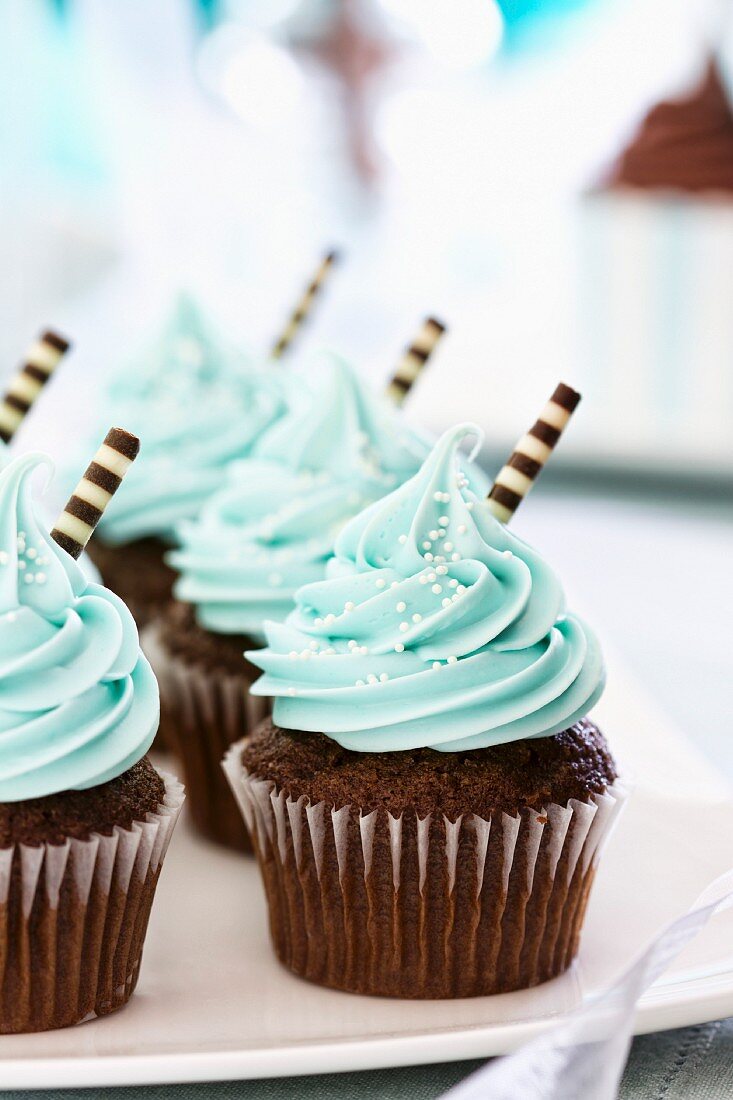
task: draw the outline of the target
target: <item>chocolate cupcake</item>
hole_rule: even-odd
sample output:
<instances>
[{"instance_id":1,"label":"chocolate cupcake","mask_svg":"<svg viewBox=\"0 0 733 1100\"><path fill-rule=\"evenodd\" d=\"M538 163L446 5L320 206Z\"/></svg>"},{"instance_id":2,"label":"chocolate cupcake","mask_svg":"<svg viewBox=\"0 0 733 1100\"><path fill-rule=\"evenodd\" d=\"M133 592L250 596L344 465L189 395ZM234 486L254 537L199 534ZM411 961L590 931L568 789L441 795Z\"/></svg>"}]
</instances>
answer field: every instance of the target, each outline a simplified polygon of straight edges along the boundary
<instances>
[{"instance_id":1,"label":"chocolate cupcake","mask_svg":"<svg viewBox=\"0 0 733 1100\"><path fill-rule=\"evenodd\" d=\"M678 96L658 102L647 112L598 185L582 198L579 222L579 363L587 375L587 386L602 394L607 413L604 437L612 454L617 445L643 462L668 452L671 443L680 463L700 459L703 449L707 456L728 452L733 388L730 367L733 350L733 316L730 309L730 289L733 282L733 105L717 60L709 58L694 85Z\"/></svg>"},{"instance_id":2,"label":"chocolate cupcake","mask_svg":"<svg viewBox=\"0 0 733 1100\"><path fill-rule=\"evenodd\" d=\"M284 409L280 389L283 370L258 370L218 338L193 301L182 295L160 340L113 377L104 401L106 421L109 408L145 441L144 451L127 481L125 492L110 504L89 551L107 585L126 601L141 629L170 600L175 573L165 561L165 555L175 544L176 524L197 515L205 501L220 487L227 463L248 455L255 439Z\"/></svg>"},{"instance_id":3,"label":"chocolate cupcake","mask_svg":"<svg viewBox=\"0 0 733 1100\"><path fill-rule=\"evenodd\" d=\"M563 972L575 956L600 847L622 800L616 769L602 735L587 717L604 687L603 662L595 636L578 618L565 612L561 584L540 556L499 522L457 468L458 446L474 429L465 425L446 433L415 477L350 522L339 537L326 580L301 588L286 623L267 625L268 647L246 656L266 672L252 693L275 697L274 718L229 751L224 767L250 828L267 893L273 944L280 961L302 977L346 991L416 998L472 996L528 987Z\"/></svg>"},{"instance_id":4,"label":"chocolate cupcake","mask_svg":"<svg viewBox=\"0 0 733 1100\"><path fill-rule=\"evenodd\" d=\"M230 845L246 844L243 824L221 773L220 762L225 747L250 732L269 711L268 701L248 693L258 671L242 660L243 650L264 642L263 621L284 618L292 608L296 588L322 578L338 532L359 510L415 473L429 447L411 431L393 407L370 394L344 362L332 356L313 366L310 385L298 384L291 389L288 412L257 442L252 458L231 466L226 485L205 507L199 520L179 528L181 548L168 558L181 574L174 591L179 601L146 638L147 649L160 680L163 721L182 759L193 819L208 836ZM194 606L195 612L182 609L181 604Z\"/></svg>"},{"instance_id":5,"label":"chocolate cupcake","mask_svg":"<svg viewBox=\"0 0 733 1100\"><path fill-rule=\"evenodd\" d=\"M34 454L10 463L0 476L0 874L0 1033L49 1030L112 1012L126 1003L137 983L148 918L165 852L183 799L182 788L174 778L157 773L145 756L158 727L158 685L139 647L135 624L126 606L106 588L87 581L77 563L39 524L30 496L30 481L44 459ZM69 530L81 521L70 514ZM71 544L72 533L58 533Z\"/></svg>"}]
</instances>

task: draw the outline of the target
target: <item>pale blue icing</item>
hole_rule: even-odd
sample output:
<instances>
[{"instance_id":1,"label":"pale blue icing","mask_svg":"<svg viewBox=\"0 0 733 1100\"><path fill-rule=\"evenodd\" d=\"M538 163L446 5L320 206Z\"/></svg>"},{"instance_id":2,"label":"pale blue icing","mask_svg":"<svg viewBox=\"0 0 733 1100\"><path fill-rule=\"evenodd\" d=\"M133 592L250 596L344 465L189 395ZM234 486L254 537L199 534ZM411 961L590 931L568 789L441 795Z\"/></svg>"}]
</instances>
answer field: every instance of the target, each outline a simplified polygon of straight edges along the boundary
<instances>
[{"instance_id":1,"label":"pale blue icing","mask_svg":"<svg viewBox=\"0 0 733 1100\"><path fill-rule=\"evenodd\" d=\"M169 554L169 561L182 573L174 590L179 599L196 604L198 622L210 630L222 633L243 633L264 641L263 620L284 618L293 607L294 592L303 584L321 579L341 527L367 504L383 496L415 473L429 450L429 443L409 428L400 414L384 399L370 392L346 363L336 356L325 356L307 371L308 382L291 386L286 414L264 433L253 449L253 458L231 466L227 485L203 510L198 521L179 527L180 550Z\"/></svg>"},{"instance_id":2,"label":"pale blue icing","mask_svg":"<svg viewBox=\"0 0 733 1100\"><path fill-rule=\"evenodd\" d=\"M444 434L416 476L353 519L340 534L326 579L298 590L295 609L283 624L267 623L268 648L246 654L265 673L253 688L254 695L275 696L274 720L283 727L325 733L346 748L361 751L385 751L427 747L443 751L475 749L523 738L552 735L585 716L600 696L604 683L603 661L596 637L578 618L565 612L563 593L557 577L538 554L495 518L458 470L459 443L479 429L464 424Z\"/></svg>"},{"instance_id":3,"label":"pale blue icing","mask_svg":"<svg viewBox=\"0 0 733 1100\"><path fill-rule=\"evenodd\" d=\"M10 462L0 473L0 802L13 802L47 795L68 789L86 789L117 777L142 758L150 746L159 722L158 684L139 647L137 628L123 601L101 585L88 582L78 564L56 544L37 515L31 496L31 475L50 461L35 453Z\"/></svg>"},{"instance_id":4,"label":"pale blue icing","mask_svg":"<svg viewBox=\"0 0 733 1100\"><path fill-rule=\"evenodd\" d=\"M124 493L113 498L100 524L99 533L106 542L120 544L151 535L172 541L176 523L196 515L203 504L222 483L223 471L229 462L247 456L262 432L277 419L284 408L282 388L287 369L272 364L257 368L217 338L192 300L182 296L160 341L135 361L126 364L110 385L100 439L113 421L141 437L140 456L126 477Z\"/></svg>"}]
</instances>

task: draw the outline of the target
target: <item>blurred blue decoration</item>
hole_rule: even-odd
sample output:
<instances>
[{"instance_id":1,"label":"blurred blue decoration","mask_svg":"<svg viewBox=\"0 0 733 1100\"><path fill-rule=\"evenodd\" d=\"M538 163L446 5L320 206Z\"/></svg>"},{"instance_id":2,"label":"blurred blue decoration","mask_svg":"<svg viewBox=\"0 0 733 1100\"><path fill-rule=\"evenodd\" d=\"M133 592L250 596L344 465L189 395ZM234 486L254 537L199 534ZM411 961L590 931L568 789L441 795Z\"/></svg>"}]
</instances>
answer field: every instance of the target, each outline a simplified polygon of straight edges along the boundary
<instances>
[{"instance_id":1,"label":"blurred blue decoration","mask_svg":"<svg viewBox=\"0 0 733 1100\"><path fill-rule=\"evenodd\" d=\"M503 45L506 52L512 52L529 47L535 48L550 45L562 19L594 4L602 0L496 0L505 20L504 40Z\"/></svg>"}]
</instances>

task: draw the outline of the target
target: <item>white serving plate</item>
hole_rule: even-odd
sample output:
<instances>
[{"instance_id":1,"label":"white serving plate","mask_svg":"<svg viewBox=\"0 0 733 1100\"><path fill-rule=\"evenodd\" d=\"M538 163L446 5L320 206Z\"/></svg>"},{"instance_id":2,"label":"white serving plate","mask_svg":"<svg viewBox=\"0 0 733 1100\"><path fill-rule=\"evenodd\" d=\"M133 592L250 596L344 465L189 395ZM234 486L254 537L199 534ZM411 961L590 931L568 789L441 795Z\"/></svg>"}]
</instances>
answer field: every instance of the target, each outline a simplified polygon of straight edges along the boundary
<instances>
[{"instance_id":1,"label":"white serving plate","mask_svg":"<svg viewBox=\"0 0 733 1100\"><path fill-rule=\"evenodd\" d=\"M730 865L733 848L733 795L690 745L663 720L622 670L613 668L598 716L635 788L603 856L586 923L579 960L572 972L533 991L448 1002L411 1002L364 998L321 989L294 978L275 962L268 945L265 908L254 863L195 839L184 821L172 843L151 922L141 980L133 1001L121 1013L68 1030L38 1035L0 1037L0 1084L2 1088L126 1085L294 1075L483 1057L507 1052L533 1036L585 996L605 987L661 925L688 908L706 884ZM639 1003L636 1033L692 1024L733 1014L733 911L715 919Z\"/></svg>"}]
</instances>

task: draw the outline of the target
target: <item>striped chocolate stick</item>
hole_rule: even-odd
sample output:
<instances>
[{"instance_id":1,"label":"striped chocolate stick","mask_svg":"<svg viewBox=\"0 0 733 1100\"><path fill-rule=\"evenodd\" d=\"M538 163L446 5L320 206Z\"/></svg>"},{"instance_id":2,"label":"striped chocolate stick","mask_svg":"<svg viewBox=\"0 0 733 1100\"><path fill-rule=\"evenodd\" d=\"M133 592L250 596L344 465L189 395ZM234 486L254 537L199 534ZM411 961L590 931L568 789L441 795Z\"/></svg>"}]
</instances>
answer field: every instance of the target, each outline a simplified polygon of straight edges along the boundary
<instances>
[{"instance_id":1,"label":"striped chocolate stick","mask_svg":"<svg viewBox=\"0 0 733 1100\"><path fill-rule=\"evenodd\" d=\"M579 393L563 383L559 383L535 424L519 441L506 465L501 470L488 496L488 504L494 515L503 523L508 523L519 505L529 491L551 454L581 398Z\"/></svg>"},{"instance_id":2,"label":"striped chocolate stick","mask_svg":"<svg viewBox=\"0 0 733 1100\"><path fill-rule=\"evenodd\" d=\"M396 405L401 406L426 364L435 347L446 330L445 324L430 316L424 322L411 345L405 351L387 388L386 394Z\"/></svg>"},{"instance_id":3,"label":"striped chocolate stick","mask_svg":"<svg viewBox=\"0 0 733 1100\"><path fill-rule=\"evenodd\" d=\"M318 269L288 321L281 335L272 348L271 356L275 359L281 358L288 348L310 312L314 301L331 268L338 258L338 252L332 251L325 255Z\"/></svg>"},{"instance_id":4,"label":"striped chocolate stick","mask_svg":"<svg viewBox=\"0 0 733 1100\"><path fill-rule=\"evenodd\" d=\"M28 349L25 359L10 383L0 405L0 439L6 444L10 442L40 392L69 348L71 343L52 330L46 330Z\"/></svg>"},{"instance_id":5,"label":"striped chocolate stick","mask_svg":"<svg viewBox=\"0 0 733 1100\"><path fill-rule=\"evenodd\" d=\"M120 428L111 428L56 522L51 534L55 541L75 559L79 557L88 542L111 499L138 453L140 444L137 437Z\"/></svg>"}]
</instances>

